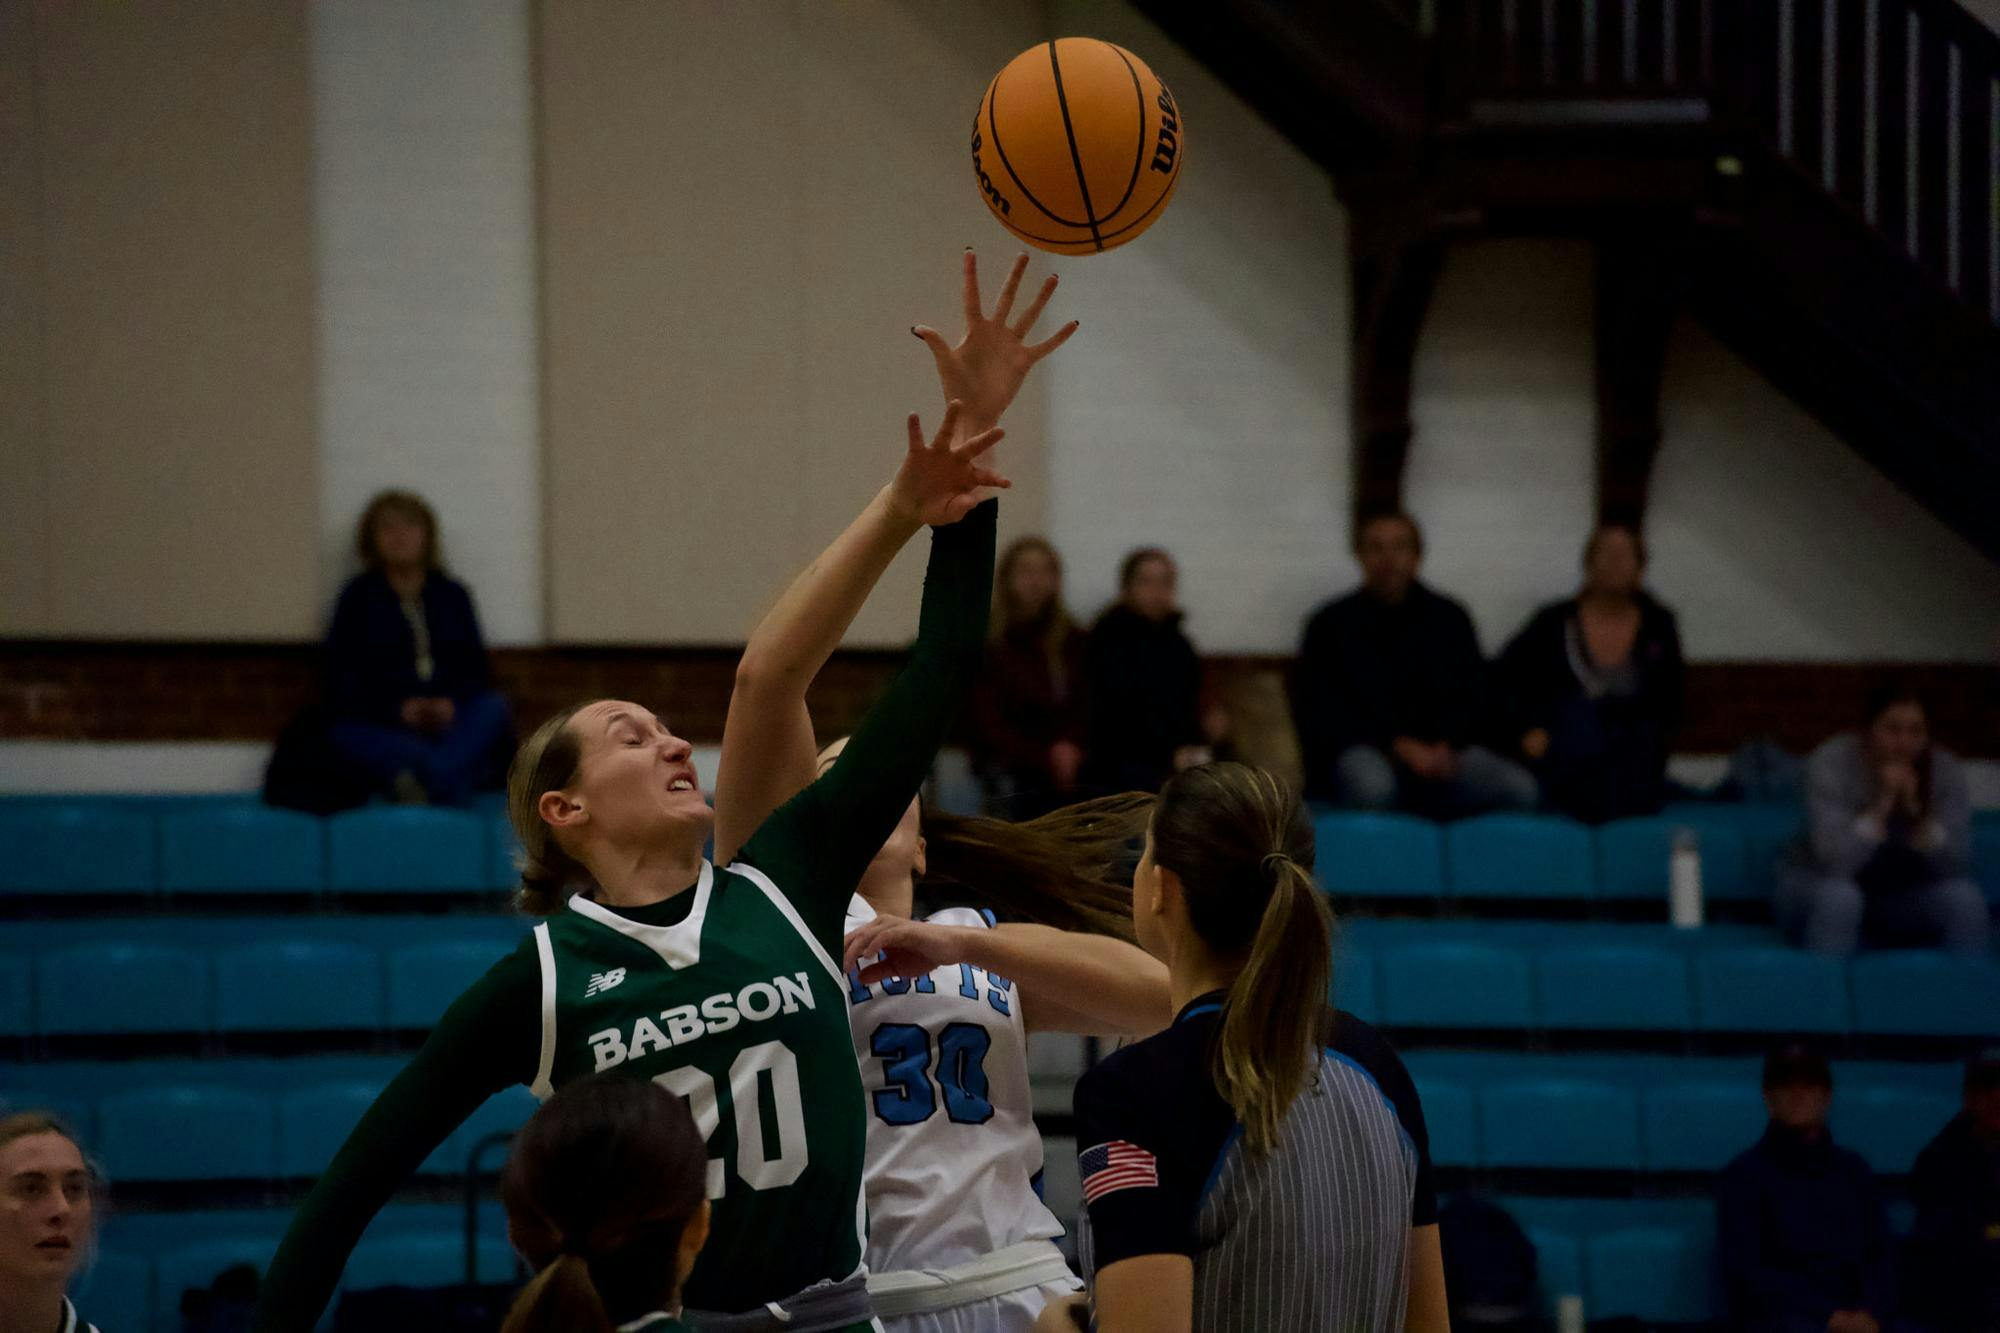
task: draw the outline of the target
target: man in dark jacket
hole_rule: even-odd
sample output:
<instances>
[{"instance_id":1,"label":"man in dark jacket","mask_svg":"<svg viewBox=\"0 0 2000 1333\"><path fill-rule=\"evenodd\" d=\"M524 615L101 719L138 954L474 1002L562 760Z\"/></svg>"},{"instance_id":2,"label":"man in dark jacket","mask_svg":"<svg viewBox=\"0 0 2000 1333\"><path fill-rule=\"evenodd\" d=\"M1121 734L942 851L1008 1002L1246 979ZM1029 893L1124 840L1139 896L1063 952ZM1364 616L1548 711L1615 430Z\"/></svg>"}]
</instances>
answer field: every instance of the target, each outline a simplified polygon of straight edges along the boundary
<instances>
[{"instance_id":1,"label":"man in dark jacket","mask_svg":"<svg viewBox=\"0 0 2000 1333\"><path fill-rule=\"evenodd\" d=\"M1910 1187L1917 1211L1908 1290L1913 1313L1932 1328L1990 1333L2000 1329L2000 1046L1981 1051L1966 1067L1963 1109L1917 1157Z\"/></svg>"},{"instance_id":2,"label":"man in dark jacket","mask_svg":"<svg viewBox=\"0 0 2000 1333\"><path fill-rule=\"evenodd\" d=\"M1417 581L1423 540L1415 522L1406 514L1388 513L1366 519L1357 532L1354 550L1363 570L1362 586L1319 609L1306 624L1292 689L1309 796L1363 809L1403 807L1443 818L1499 809L1531 809L1537 801L1536 783L1526 770L1473 743L1487 728L1483 711L1485 666L1471 620L1462 605Z\"/></svg>"},{"instance_id":3,"label":"man in dark jacket","mask_svg":"<svg viewBox=\"0 0 2000 1333\"><path fill-rule=\"evenodd\" d=\"M1771 1119L1763 1138L1725 1167L1717 1186L1717 1249L1725 1314L1731 1327L1779 1333L1877 1333L1892 1319L1893 1257L1885 1213L1872 1171L1859 1155L1833 1143L1826 1124L1832 1093L1831 1072L1823 1056L1798 1045L1772 1052L1764 1065L1764 1096Z\"/></svg>"}]
</instances>

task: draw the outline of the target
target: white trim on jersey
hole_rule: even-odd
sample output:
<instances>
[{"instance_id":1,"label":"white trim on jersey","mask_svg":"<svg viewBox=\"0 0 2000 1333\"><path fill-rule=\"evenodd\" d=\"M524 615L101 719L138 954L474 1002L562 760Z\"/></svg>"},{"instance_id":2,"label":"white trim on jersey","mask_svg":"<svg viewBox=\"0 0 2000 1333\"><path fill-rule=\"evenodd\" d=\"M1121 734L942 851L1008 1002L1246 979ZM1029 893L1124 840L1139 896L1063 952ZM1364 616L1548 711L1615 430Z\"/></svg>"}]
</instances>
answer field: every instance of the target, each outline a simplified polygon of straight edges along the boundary
<instances>
[{"instance_id":1,"label":"white trim on jersey","mask_svg":"<svg viewBox=\"0 0 2000 1333\"><path fill-rule=\"evenodd\" d=\"M1013 1245L956 1266L940 1269L871 1273L868 1290L879 1316L893 1318L939 1312L1046 1285L1061 1285L1074 1289L1079 1284L1059 1249L1051 1240L1039 1239Z\"/></svg>"},{"instance_id":2,"label":"white trim on jersey","mask_svg":"<svg viewBox=\"0 0 2000 1333\"><path fill-rule=\"evenodd\" d=\"M714 867L705 859L693 892L693 904L686 918L674 925L656 926L636 922L579 895L569 898L569 909L648 947L672 968L678 970L698 964L700 957L700 938L713 887Z\"/></svg>"},{"instance_id":3,"label":"white trim on jersey","mask_svg":"<svg viewBox=\"0 0 2000 1333\"><path fill-rule=\"evenodd\" d=\"M64 1303L63 1320L58 1333L100 1333L96 1326L81 1321L73 1303L65 1296Z\"/></svg>"},{"instance_id":4,"label":"white trim on jersey","mask_svg":"<svg viewBox=\"0 0 2000 1333\"><path fill-rule=\"evenodd\" d=\"M546 1101L553 1093L552 1074L556 1051L557 1033L556 997L557 993L556 969L549 924L544 922L534 928L541 987L541 1036L537 1074L530 1090L538 1100Z\"/></svg>"}]
</instances>

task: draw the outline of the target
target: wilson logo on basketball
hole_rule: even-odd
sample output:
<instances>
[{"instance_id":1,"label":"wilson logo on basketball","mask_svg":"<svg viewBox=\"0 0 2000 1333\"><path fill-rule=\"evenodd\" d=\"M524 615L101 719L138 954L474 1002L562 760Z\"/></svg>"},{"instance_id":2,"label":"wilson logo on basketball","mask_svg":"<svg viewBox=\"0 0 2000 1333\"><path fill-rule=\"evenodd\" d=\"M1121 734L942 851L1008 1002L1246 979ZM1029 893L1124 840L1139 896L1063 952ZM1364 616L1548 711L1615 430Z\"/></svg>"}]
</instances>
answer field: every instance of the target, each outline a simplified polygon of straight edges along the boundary
<instances>
[{"instance_id":1,"label":"wilson logo on basketball","mask_svg":"<svg viewBox=\"0 0 2000 1333\"><path fill-rule=\"evenodd\" d=\"M1157 103L1161 116L1154 156L1151 163L1151 170L1165 174L1172 174L1178 149L1178 116L1174 101L1164 84L1159 84Z\"/></svg>"},{"instance_id":2,"label":"wilson logo on basketball","mask_svg":"<svg viewBox=\"0 0 2000 1333\"><path fill-rule=\"evenodd\" d=\"M981 190L991 204L1002 216L1011 212L1011 203L995 186L991 177L982 164L981 156L983 143L976 119L971 140L973 165Z\"/></svg>"}]
</instances>

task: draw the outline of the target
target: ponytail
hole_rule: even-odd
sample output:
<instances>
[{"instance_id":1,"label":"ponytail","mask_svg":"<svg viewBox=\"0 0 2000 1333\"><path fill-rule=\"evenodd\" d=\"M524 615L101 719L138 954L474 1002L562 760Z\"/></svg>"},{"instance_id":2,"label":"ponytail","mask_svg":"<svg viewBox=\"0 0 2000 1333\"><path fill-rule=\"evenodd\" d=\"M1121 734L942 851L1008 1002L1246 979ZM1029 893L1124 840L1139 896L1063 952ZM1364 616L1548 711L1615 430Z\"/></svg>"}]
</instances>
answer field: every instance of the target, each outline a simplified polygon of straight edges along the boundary
<instances>
[{"instance_id":1,"label":"ponytail","mask_svg":"<svg viewBox=\"0 0 2000 1333\"><path fill-rule=\"evenodd\" d=\"M1246 1140L1254 1152L1267 1152L1276 1144L1280 1120L1306 1082L1311 1054L1323 1029L1322 1005L1329 989L1331 913L1311 874L1286 854L1274 853L1265 858L1275 882L1252 943L1248 962L1229 987L1214 1055L1214 1070L1220 1091L1244 1126Z\"/></svg>"},{"instance_id":2,"label":"ponytail","mask_svg":"<svg viewBox=\"0 0 2000 1333\"><path fill-rule=\"evenodd\" d=\"M501 1327L501 1333L615 1333L612 1323L592 1279L588 1263L578 1255L562 1253L540 1271L515 1298Z\"/></svg>"},{"instance_id":3,"label":"ponytail","mask_svg":"<svg viewBox=\"0 0 2000 1333\"><path fill-rule=\"evenodd\" d=\"M923 816L927 871L923 885L956 903L992 907L1009 919L1132 940L1130 867L1136 860L1154 798L1141 792L1077 803L1020 823L926 811Z\"/></svg>"},{"instance_id":4,"label":"ponytail","mask_svg":"<svg viewBox=\"0 0 2000 1333\"><path fill-rule=\"evenodd\" d=\"M1315 852L1312 828L1296 795L1268 772L1236 763L1210 763L1177 774L1163 788L1152 822L1153 860L1180 878L1192 927L1217 958L1242 964L1227 993L1212 1057L1215 1083L1242 1125L1250 1151L1263 1154L1275 1147L1284 1115L1305 1085L1322 1035L1330 982L1332 914L1312 874Z\"/></svg>"}]
</instances>

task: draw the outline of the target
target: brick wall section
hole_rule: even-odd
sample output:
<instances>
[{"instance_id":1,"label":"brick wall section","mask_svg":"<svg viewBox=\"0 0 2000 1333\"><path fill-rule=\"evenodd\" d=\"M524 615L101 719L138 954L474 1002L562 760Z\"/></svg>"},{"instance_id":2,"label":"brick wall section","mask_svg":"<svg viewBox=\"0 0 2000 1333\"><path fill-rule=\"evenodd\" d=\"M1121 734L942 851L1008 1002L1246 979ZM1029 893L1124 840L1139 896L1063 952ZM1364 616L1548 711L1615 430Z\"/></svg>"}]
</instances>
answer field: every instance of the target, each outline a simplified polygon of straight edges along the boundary
<instances>
[{"instance_id":1,"label":"brick wall section","mask_svg":"<svg viewBox=\"0 0 2000 1333\"><path fill-rule=\"evenodd\" d=\"M310 645L230 644L112 644L0 641L0 739L153 740L269 739L314 694L317 651ZM1892 674L1912 679L1932 698L1935 729L1944 742L1969 755L2000 756L2000 670L1971 664L1921 664L1897 667L1805 663L1706 663L1689 670L1687 716L1678 748L1691 752L1726 752L1750 736L1769 735L1798 752L1852 724L1870 684ZM577 698L626 697L660 710L676 730L702 743L721 737L737 648L547 648L495 650L495 673L527 726ZM822 735L848 730L886 684L902 656L885 650L837 654L816 682L811 701ZM1268 697L1282 658L1217 657L1208 664L1220 698Z\"/></svg>"}]
</instances>

